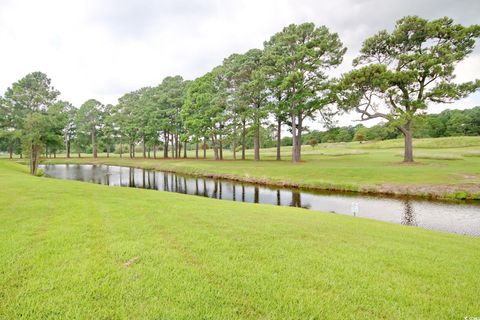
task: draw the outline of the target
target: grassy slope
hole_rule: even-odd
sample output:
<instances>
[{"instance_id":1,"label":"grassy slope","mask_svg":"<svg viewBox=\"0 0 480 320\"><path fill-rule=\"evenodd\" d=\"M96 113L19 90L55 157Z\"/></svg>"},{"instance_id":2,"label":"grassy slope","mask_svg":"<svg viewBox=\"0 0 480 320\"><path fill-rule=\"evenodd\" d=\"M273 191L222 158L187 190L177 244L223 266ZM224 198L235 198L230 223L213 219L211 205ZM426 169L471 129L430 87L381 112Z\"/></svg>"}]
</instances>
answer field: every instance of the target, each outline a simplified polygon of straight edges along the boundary
<instances>
[{"instance_id":1,"label":"grassy slope","mask_svg":"<svg viewBox=\"0 0 480 320\"><path fill-rule=\"evenodd\" d=\"M0 318L32 317L37 318L204 318L298 319L303 318L371 319L375 318L450 319L478 315L478 294L480 290L479 265L480 239L440 233L409 227L331 214L323 214L292 208L237 203L147 190L109 187L85 183L27 176L23 167L8 161L0 162Z\"/></svg>"},{"instance_id":2,"label":"grassy slope","mask_svg":"<svg viewBox=\"0 0 480 320\"><path fill-rule=\"evenodd\" d=\"M293 164L288 160L289 148L283 148L284 161L274 161L275 149L262 149L262 161L222 161L182 159L176 160L166 160L114 158L60 159L47 161L60 163L67 162L106 163L168 170L186 173L219 175L280 184L297 185L305 187L329 188L353 191L370 190L379 190L385 185L438 185L451 184L459 186L448 190L429 188L421 191L425 193L437 192L437 197L443 197L443 191L450 194L467 189L465 185L478 185L480 181L480 137L454 137L456 138L422 139L416 140L417 165L406 165L401 163L401 140L394 140L364 144L353 143L337 144L323 144L313 149L309 146L304 146L303 163ZM417 189L410 190L404 189L398 193L420 193ZM474 191L469 197L480 198L480 191ZM230 154L226 153L225 157L229 160Z\"/></svg>"}]
</instances>

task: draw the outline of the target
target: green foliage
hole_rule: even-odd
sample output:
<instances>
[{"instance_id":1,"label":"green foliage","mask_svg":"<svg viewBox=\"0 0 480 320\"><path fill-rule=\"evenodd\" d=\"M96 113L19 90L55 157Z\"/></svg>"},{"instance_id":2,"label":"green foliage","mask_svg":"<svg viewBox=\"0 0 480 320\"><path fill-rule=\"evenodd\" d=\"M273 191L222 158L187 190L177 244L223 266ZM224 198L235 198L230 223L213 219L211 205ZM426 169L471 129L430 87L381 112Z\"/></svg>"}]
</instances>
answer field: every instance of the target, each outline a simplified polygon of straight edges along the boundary
<instances>
[{"instance_id":1,"label":"green foliage","mask_svg":"<svg viewBox=\"0 0 480 320\"><path fill-rule=\"evenodd\" d=\"M11 87L7 88L4 96L6 104L11 108L13 108L13 113L14 121L21 128L22 118L25 120L26 115L33 112L46 112L49 107L56 99L60 93L51 85L51 81L46 74L39 72L33 72L24 77L17 82L13 83Z\"/></svg>"},{"instance_id":2,"label":"green foliage","mask_svg":"<svg viewBox=\"0 0 480 320\"><path fill-rule=\"evenodd\" d=\"M355 132L353 140L355 141L359 141L360 143L366 140L366 135L367 129L364 127L359 127Z\"/></svg>"},{"instance_id":3,"label":"green foliage","mask_svg":"<svg viewBox=\"0 0 480 320\"><path fill-rule=\"evenodd\" d=\"M292 137L288 136L284 137L283 137L281 141L281 146L292 146L293 142L293 141Z\"/></svg>"},{"instance_id":4,"label":"green foliage","mask_svg":"<svg viewBox=\"0 0 480 320\"><path fill-rule=\"evenodd\" d=\"M225 111L224 79L222 79L223 71L223 67L219 66L212 71L194 81L189 85L181 115L186 129L190 134L198 138L202 137L205 138L210 137L215 151L216 159L220 159L220 154L218 153L219 139L224 132L225 124L227 120L227 115Z\"/></svg>"},{"instance_id":5,"label":"green foliage","mask_svg":"<svg viewBox=\"0 0 480 320\"><path fill-rule=\"evenodd\" d=\"M308 144L313 148L315 148L318 144L318 140L314 137L313 137L309 139Z\"/></svg>"},{"instance_id":6,"label":"green foliage","mask_svg":"<svg viewBox=\"0 0 480 320\"><path fill-rule=\"evenodd\" d=\"M140 108L139 102L140 100L140 95L138 91L134 91L126 94L119 98L118 103L116 107L116 111L114 121L119 126L120 130L119 134L121 135L122 140L131 144L137 141L139 137L138 127L136 121L135 115L139 113L135 110Z\"/></svg>"},{"instance_id":7,"label":"green foliage","mask_svg":"<svg viewBox=\"0 0 480 320\"><path fill-rule=\"evenodd\" d=\"M73 129L71 125L76 110L71 103L64 101L57 101L49 107L47 113L49 124L49 129L46 141L46 146L50 152L56 152L62 149L65 141L73 138Z\"/></svg>"},{"instance_id":8,"label":"green foliage","mask_svg":"<svg viewBox=\"0 0 480 320\"><path fill-rule=\"evenodd\" d=\"M32 146L39 147L39 151L46 143L49 137L49 133L50 125L49 120L46 115L38 112L32 112L27 115L24 124L24 133L22 136L22 144L24 145L25 155L28 157L32 156Z\"/></svg>"},{"instance_id":9,"label":"green foliage","mask_svg":"<svg viewBox=\"0 0 480 320\"><path fill-rule=\"evenodd\" d=\"M259 128L260 146L262 148L270 148L275 146L275 134L273 128L269 127L261 127ZM246 148L250 149L254 149L255 127L251 126L246 131L246 137L245 142Z\"/></svg>"},{"instance_id":10,"label":"green foliage","mask_svg":"<svg viewBox=\"0 0 480 320\"><path fill-rule=\"evenodd\" d=\"M331 112L327 107L331 101L329 95L329 79L326 71L340 64L346 50L336 33L331 33L326 26L317 27L312 23L304 23L300 25L292 24L273 36L265 43L264 72L275 89L271 90L274 97L280 98L282 102L279 107L285 108L285 113L289 115L291 121L293 142L292 155L292 161L301 161L301 135L303 128L303 121L307 118L313 118L319 110L326 120Z\"/></svg>"},{"instance_id":11,"label":"green foliage","mask_svg":"<svg viewBox=\"0 0 480 320\"><path fill-rule=\"evenodd\" d=\"M0 102L1 104L0 113L4 118L0 125L0 137L6 141L7 147L11 153L15 145L20 145L19 141L21 141L21 150L26 156L30 158L30 172L35 175L37 171L39 157L44 146L50 146L56 149L61 142L62 128L64 122L63 107L68 103L60 101L56 102L57 97L60 93L51 86L51 81L46 74L39 72L33 72L14 83L6 91L4 97Z\"/></svg>"},{"instance_id":12,"label":"green foliage","mask_svg":"<svg viewBox=\"0 0 480 320\"><path fill-rule=\"evenodd\" d=\"M26 115L32 112L47 114L50 122L49 131L45 136L46 153L55 154L64 147L69 151L71 146L78 152L110 150L115 144L126 144L130 151L162 148L166 157L171 146L174 156L178 158L182 144L208 143L222 160L224 148L237 149L254 146L256 160L260 158L259 148L273 145L286 127L292 136L281 140L283 145L292 145L292 161L301 161L301 145L314 138L319 142L339 142L396 139L401 131L408 146L413 138L476 135L480 135L480 107L468 111L446 111L436 116L425 115L427 104L434 102L451 102L464 97L478 88L480 81L459 84L453 82L455 65L471 53L480 32L478 26L460 26L447 17L430 21L417 17L406 17L398 21L392 32L383 31L365 40L359 56L355 61L356 68L335 82L329 76L329 71L341 63L346 50L338 36L326 27L308 23L289 25L266 41L262 49L251 49L244 53L231 55L219 66L194 81L185 81L180 75L166 77L158 86L141 88L123 95L116 105L104 105L93 99L88 101L78 110L67 102L57 100L59 93L45 74L34 72L14 83L0 100L0 150L10 153L23 153L21 141ZM382 118L383 122L370 128L350 127L333 128L332 115L353 109L362 113L361 119ZM329 129L324 132L309 131L304 120L319 118ZM338 102L338 108L333 108L333 102Z\"/></svg>"},{"instance_id":13,"label":"green foliage","mask_svg":"<svg viewBox=\"0 0 480 320\"><path fill-rule=\"evenodd\" d=\"M89 136L91 140L93 152L93 156L97 158L97 145L98 141L97 137L103 125L104 117L104 106L98 101L94 99L90 99L81 106L76 114L75 123L78 133L86 137Z\"/></svg>"},{"instance_id":14,"label":"green foliage","mask_svg":"<svg viewBox=\"0 0 480 320\"><path fill-rule=\"evenodd\" d=\"M466 26L454 24L452 19L446 17L429 21L416 16L408 16L397 21L395 28L392 32L382 31L364 41L360 56L354 60L354 66L362 67L345 74L335 89L342 107L347 110L354 109L361 114L361 120L384 118L405 135L405 161L412 161L411 154L412 121L421 113L425 111L429 103L448 103L465 97L480 87L480 80L459 84L453 82L455 66L472 52L475 45L475 41L480 35L480 25ZM386 104L389 111L385 113L378 110L378 103Z\"/></svg>"}]
</instances>

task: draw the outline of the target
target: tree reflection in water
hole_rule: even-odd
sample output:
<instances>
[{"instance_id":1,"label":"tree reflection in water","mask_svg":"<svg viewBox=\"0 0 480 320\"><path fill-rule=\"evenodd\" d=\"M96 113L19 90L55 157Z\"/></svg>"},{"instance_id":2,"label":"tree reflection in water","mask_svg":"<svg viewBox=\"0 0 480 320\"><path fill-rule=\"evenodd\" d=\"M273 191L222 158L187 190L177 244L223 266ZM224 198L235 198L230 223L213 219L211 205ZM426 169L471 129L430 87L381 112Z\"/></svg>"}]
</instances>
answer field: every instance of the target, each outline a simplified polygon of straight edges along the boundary
<instances>
[{"instance_id":1,"label":"tree reflection in water","mask_svg":"<svg viewBox=\"0 0 480 320\"><path fill-rule=\"evenodd\" d=\"M269 187L219 179L192 177L165 172L145 170L137 168L97 165L71 165L41 165L47 175L63 179L78 180L117 186L142 188L196 195L213 198L245 202L298 207L327 212L335 212L345 214L352 214L352 202L361 206L361 212L356 211L360 216L370 218L412 226L418 226L443 231L480 236L479 204L448 204L422 200L399 198L391 198L322 192L313 192L294 189Z\"/></svg>"},{"instance_id":2,"label":"tree reflection in water","mask_svg":"<svg viewBox=\"0 0 480 320\"><path fill-rule=\"evenodd\" d=\"M412 204L410 200L406 199L404 202L404 210L402 218L401 224L406 225L413 226L417 226L417 223L414 209Z\"/></svg>"}]
</instances>

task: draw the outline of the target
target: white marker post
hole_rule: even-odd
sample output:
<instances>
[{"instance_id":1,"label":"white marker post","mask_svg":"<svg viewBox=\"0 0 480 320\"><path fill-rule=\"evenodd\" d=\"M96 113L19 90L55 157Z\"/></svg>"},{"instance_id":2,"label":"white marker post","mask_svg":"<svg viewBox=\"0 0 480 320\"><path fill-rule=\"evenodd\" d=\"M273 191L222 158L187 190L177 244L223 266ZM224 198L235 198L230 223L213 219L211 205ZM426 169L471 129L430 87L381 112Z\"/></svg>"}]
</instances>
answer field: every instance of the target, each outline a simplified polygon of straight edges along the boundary
<instances>
[{"instance_id":1,"label":"white marker post","mask_svg":"<svg viewBox=\"0 0 480 320\"><path fill-rule=\"evenodd\" d=\"M354 217L355 216L357 215L359 210L359 206L357 202L352 202L351 207L351 211Z\"/></svg>"}]
</instances>

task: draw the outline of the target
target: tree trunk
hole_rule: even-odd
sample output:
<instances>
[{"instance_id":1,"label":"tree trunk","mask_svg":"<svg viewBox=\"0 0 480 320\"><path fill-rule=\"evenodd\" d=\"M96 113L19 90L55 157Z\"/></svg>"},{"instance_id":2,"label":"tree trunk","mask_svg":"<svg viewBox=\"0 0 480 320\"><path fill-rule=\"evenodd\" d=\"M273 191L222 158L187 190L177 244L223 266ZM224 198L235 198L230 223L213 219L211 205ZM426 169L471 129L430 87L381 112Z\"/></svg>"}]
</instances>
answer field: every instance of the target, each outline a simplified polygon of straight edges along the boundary
<instances>
[{"instance_id":1,"label":"tree trunk","mask_svg":"<svg viewBox=\"0 0 480 320\"><path fill-rule=\"evenodd\" d=\"M34 175L34 155L35 157L34 152L34 147L32 142L30 149L31 147L30 154L30 174Z\"/></svg>"},{"instance_id":2,"label":"tree trunk","mask_svg":"<svg viewBox=\"0 0 480 320\"><path fill-rule=\"evenodd\" d=\"M174 136L172 133L171 138L171 148L172 158L175 158L176 147L174 143Z\"/></svg>"},{"instance_id":3,"label":"tree trunk","mask_svg":"<svg viewBox=\"0 0 480 320\"><path fill-rule=\"evenodd\" d=\"M185 141L184 144L184 156L182 157L187 158L187 141Z\"/></svg>"},{"instance_id":4,"label":"tree trunk","mask_svg":"<svg viewBox=\"0 0 480 320\"><path fill-rule=\"evenodd\" d=\"M165 130L164 133L164 158L168 158L168 147L169 143L168 138L169 136L167 132Z\"/></svg>"},{"instance_id":5,"label":"tree trunk","mask_svg":"<svg viewBox=\"0 0 480 320\"><path fill-rule=\"evenodd\" d=\"M254 143L254 159L255 161L259 161L260 159L260 125L258 119L255 120Z\"/></svg>"},{"instance_id":6,"label":"tree trunk","mask_svg":"<svg viewBox=\"0 0 480 320\"><path fill-rule=\"evenodd\" d=\"M67 142L66 153L67 151L67 158L70 158L71 147L71 143L69 139Z\"/></svg>"},{"instance_id":7,"label":"tree trunk","mask_svg":"<svg viewBox=\"0 0 480 320\"><path fill-rule=\"evenodd\" d=\"M212 145L214 153L214 158L215 160L219 160L219 156L218 147L215 135L212 135Z\"/></svg>"},{"instance_id":8,"label":"tree trunk","mask_svg":"<svg viewBox=\"0 0 480 320\"><path fill-rule=\"evenodd\" d=\"M297 129L297 137L296 141L297 145L296 150L296 161L294 162L300 162L301 160L301 155L302 137L302 126L303 120L301 115L298 116Z\"/></svg>"},{"instance_id":9,"label":"tree trunk","mask_svg":"<svg viewBox=\"0 0 480 320\"><path fill-rule=\"evenodd\" d=\"M297 162L296 157L297 140L296 121L295 116L292 112L291 116L292 126L292 162Z\"/></svg>"},{"instance_id":10,"label":"tree trunk","mask_svg":"<svg viewBox=\"0 0 480 320\"><path fill-rule=\"evenodd\" d=\"M246 120L242 120L242 155L241 159L244 160L245 160L245 156L246 142Z\"/></svg>"},{"instance_id":11,"label":"tree trunk","mask_svg":"<svg viewBox=\"0 0 480 320\"><path fill-rule=\"evenodd\" d=\"M56 149L55 151L54 149L53 154L54 159L56 159Z\"/></svg>"},{"instance_id":12,"label":"tree trunk","mask_svg":"<svg viewBox=\"0 0 480 320\"><path fill-rule=\"evenodd\" d=\"M110 150L110 144L107 144L106 148L107 154L107 158L109 158Z\"/></svg>"},{"instance_id":13,"label":"tree trunk","mask_svg":"<svg viewBox=\"0 0 480 320\"><path fill-rule=\"evenodd\" d=\"M155 143L153 146L153 153L154 159L158 158L156 156L156 151L157 147Z\"/></svg>"},{"instance_id":14,"label":"tree trunk","mask_svg":"<svg viewBox=\"0 0 480 320\"><path fill-rule=\"evenodd\" d=\"M236 148L237 130L237 122L236 118L234 118L233 123L233 131L232 148L232 156L233 160L236 160Z\"/></svg>"},{"instance_id":15,"label":"tree trunk","mask_svg":"<svg viewBox=\"0 0 480 320\"><path fill-rule=\"evenodd\" d=\"M178 134L175 134L174 138L175 140L175 158L179 158L179 152L180 148L179 147L179 143Z\"/></svg>"},{"instance_id":16,"label":"tree trunk","mask_svg":"<svg viewBox=\"0 0 480 320\"><path fill-rule=\"evenodd\" d=\"M120 158L122 158L123 154L123 143L121 143L120 146Z\"/></svg>"},{"instance_id":17,"label":"tree trunk","mask_svg":"<svg viewBox=\"0 0 480 320\"><path fill-rule=\"evenodd\" d=\"M12 159L13 157L13 147L10 145L8 149L9 153L9 158Z\"/></svg>"},{"instance_id":18,"label":"tree trunk","mask_svg":"<svg viewBox=\"0 0 480 320\"><path fill-rule=\"evenodd\" d=\"M36 175L37 174L38 164L38 154L39 150L38 146L33 143L31 145L30 164L30 172L32 175Z\"/></svg>"},{"instance_id":19,"label":"tree trunk","mask_svg":"<svg viewBox=\"0 0 480 320\"><path fill-rule=\"evenodd\" d=\"M223 160L223 148L222 137L220 134L219 143L219 159L222 160Z\"/></svg>"},{"instance_id":20,"label":"tree trunk","mask_svg":"<svg viewBox=\"0 0 480 320\"><path fill-rule=\"evenodd\" d=\"M64 148L67 159L68 157L69 159L68 154L68 143L67 130L65 130L64 133L63 140L64 144Z\"/></svg>"},{"instance_id":21,"label":"tree trunk","mask_svg":"<svg viewBox=\"0 0 480 320\"><path fill-rule=\"evenodd\" d=\"M236 142L234 141L232 141L232 158L233 160L237 160L236 149Z\"/></svg>"},{"instance_id":22,"label":"tree trunk","mask_svg":"<svg viewBox=\"0 0 480 320\"><path fill-rule=\"evenodd\" d=\"M93 157L96 158L98 157L97 152L97 147L96 134L96 130L92 130L92 145L93 153Z\"/></svg>"},{"instance_id":23,"label":"tree trunk","mask_svg":"<svg viewBox=\"0 0 480 320\"><path fill-rule=\"evenodd\" d=\"M401 130L404 136L404 162L406 163L410 163L414 162L413 155L413 131L411 126L412 124L410 119Z\"/></svg>"},{"instance_id":24,"label":"tree trunk","mask_svg":"<svg viewBox=\"0 0 480 320\"><path fill-rule=\"evenodd\" d=\"M203 145L203 159L206 159L206 148L207 150L206 138L204 138Z\"/></svg>"},{"instance_id":25,"label":"tree trunk","mask_svg":"<svg viewBox=\"0 0 480 320\"><path fill-rule=\"evenodd\" d=\"M146 147L145 140L145 136L143 136L142 139L143 154L143 158L146 158Z\"/></svg>"},{"instance_id":26,"label":"tree trunk","mask_svg":"<svg viewBox=\"0 0 480 320\"><path fill-rule=\"evenodd\" d=\"M277 122L277 135L276 156L276 160L279 161L281 160L281 128L282 122L280 118L281 117L278 117Z\"/></svg>"},{"instance_id":27,"label":"tree trunk","mask_svg":"<svg viewBox=\"0 0 480 320\"><path fill-rule=\"evenodd\" d=\"M196 142L195 149L195 156L197 160L199 157L199 144L200 143Z\"/></svg>"}]
</instances>

